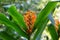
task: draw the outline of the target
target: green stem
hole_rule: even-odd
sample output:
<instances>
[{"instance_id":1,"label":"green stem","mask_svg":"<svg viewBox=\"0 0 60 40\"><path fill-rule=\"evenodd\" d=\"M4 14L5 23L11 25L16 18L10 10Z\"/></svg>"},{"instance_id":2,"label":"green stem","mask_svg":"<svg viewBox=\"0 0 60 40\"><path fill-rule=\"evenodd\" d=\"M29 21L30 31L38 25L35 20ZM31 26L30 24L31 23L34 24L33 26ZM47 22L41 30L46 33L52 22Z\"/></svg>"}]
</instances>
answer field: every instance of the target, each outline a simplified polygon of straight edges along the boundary
<instances>
[{"instance_id":1,"label":"green stem","mask_svg":"<svg viewBox=\"0 0 60 40\"><path fill-rule=\"evenodd\" d=\"M29 40L30 40L30 33L28 39Z\"/></svg>"},{"instance_id":2,"label":"green stem","mask_svg":"<svg viewBox=\"0 0 60 40\"><path fill-rule=\"evenodd\" d=\"M30 40L30 37L27 39Z\"/></svg>"}]
</instances>

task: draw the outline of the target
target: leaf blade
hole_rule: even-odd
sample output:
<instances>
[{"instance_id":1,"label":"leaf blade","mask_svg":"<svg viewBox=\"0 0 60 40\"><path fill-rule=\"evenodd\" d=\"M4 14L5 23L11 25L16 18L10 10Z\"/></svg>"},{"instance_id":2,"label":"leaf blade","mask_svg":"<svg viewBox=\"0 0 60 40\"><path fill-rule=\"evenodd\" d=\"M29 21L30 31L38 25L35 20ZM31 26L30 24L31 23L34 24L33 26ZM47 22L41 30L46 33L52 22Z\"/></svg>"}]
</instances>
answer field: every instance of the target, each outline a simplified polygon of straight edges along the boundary
<instances>
[{"instance_id":1,"label":"leaf blade","mask_svg":"<svg viewBox=\"0 0 60 40\"><path fill-rule=\"evenodd\" d=\"M19 27L11 22L11 21L6 18L6 16L1 13L0 14L0 22L7 26L8 27L12 28L13 29L20 35L27 38L28 37L26 33L22 30L19 28L21 27Z\"/></svg>"},{"instance_id":2,"label":"leaf blade","mask_svg":"<svg viewBox=\"0 0 60 40\"><path fill-rule=\"evenodd\" d=\"M9 14L11 15L13 19L20 27L21 28L23 28L26 32L27 28L27 27L24 21L24 17L23 17L20 12L20 15L17 11L16 7L15 6L11 6L8 10Z\"/></svg>"},{"instance_id":3,"label":"leaf blade","mask_svg":"<svg viewBox=\"0 0 60 40\"><path fill-rule=\"evenodd\" d=\"M38 36L38 34L41 38L42 33L46 26L48 21L50 20L48 18L44 20L47 20L44 22L43 20L43 23L40 24L36 27L38 27L37 30L34 35L32 40L36 40L36 39ZM43 24L44 23L44 26Z\"/></svg>"},{"instance_id":4,"label":"leaf blade","mask_svg":"<svg viewBox=\"0 0 60 40\"><path fill-rule=\"evenodd\" d=\"M50 13L56 6L58 2L48 2L48 3L45 8L41 11L37 17L37 20L34 25L34 29L32 30L35 30L37 25L39 24L39 22L46 18ZM43 18L42 19L42 17L43 17Z\"/></svg>"},{"instance_id":5,"label":"leaf blade","mask_svg":"<svg viewBox=\"0 0 60 40\"><path fill-rule=\"evenodd\" d=\"M45 8L41 11L37 17L37 19L34 25L33 33L36 28L37 30L33 38L33 40L37 40L35 39L37 38L39 33L40 33L40 37L44 29L45 28L48 21L48 18L47 18L50 13L51 11L52 13L52 11L56 6L58 2L48 2L48 3ZM42 27L42 25L43 25L43 26Z\"/></svg>"},{"instance_id":6,"label":"leaf blade","mask_svg":"<svg viewBox=\"0 0 60 40\"><path fill-rule=\"evenodd\" d=\"M58 40L58 34L57 33L54 25L50 24L48 27L48 30L53 40Z\"/></svg>"}]
</instances>

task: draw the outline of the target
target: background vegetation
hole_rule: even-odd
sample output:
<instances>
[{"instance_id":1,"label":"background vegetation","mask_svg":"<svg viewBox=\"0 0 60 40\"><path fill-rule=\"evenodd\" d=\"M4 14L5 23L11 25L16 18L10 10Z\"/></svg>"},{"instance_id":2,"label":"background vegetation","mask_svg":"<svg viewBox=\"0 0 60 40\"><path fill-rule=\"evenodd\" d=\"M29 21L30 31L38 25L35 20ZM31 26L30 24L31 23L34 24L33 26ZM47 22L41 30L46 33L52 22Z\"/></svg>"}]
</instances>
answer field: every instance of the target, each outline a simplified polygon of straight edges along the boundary
<instances>
[{"instance_id":1,"label":"background vegetation","mask_svg":"<svg viewBox=\"0 0 60 40\"><path fill-rule=\"evenodd\" d=\"M28 39L28 40L40 40L41 39L41 40L58 40L58 37L59 35L58 35L58 32L57 33L55 28L55 22L54 21L56 19L60 20L59 18L60 18L60 16L58 16L59 14L57 15L58 11L60 13L59 11L60 9L59 8L60 8L60 3L58 3L57 5L56 4L57 2L54 3L48 3L49 1L51 1L51 0L0 0L0 38L1 38L1 40L3 39L3 40L27 40ZM33 28L33 31L32 34L30 35L30 37L26 36L29 35L24 32L24 31L21 30L21 28L18 28L21 27L23 25L24 26L23 28L24 28L25 31L27 29L25 25L24 22L23 22L24 20L23 20L23 16L22 15L24 15L24 14L27 10L31 10L36 12L37 18L34 28ZM14 6L11 6L11 5L14 5ZM18 13L20 13L19 15ZM54 15L52 16L52 14ZM12 20L12 18L14 19ZM38 26L37 24L39 24ZM48 6L47 3L48 3ZM46 10L48 10L46 11ZM14 11L12 12L12 11ZM15 12L13 13L13 12ZM16 13L14 14L14 13ZM15 15L15 14L17 14ZM21 15L21 14L23 14ZM17 19L15 20L15 19ZM22 23L21 22L22 21ZM58 0L57 0L58 1ZM47 6L46 5L47 5ZM53 5L53 6L52 6ZM17 9L16 8L17 8ZM9 11L8 10L9 10ZM57 10L57 11L56 11ZM18 17L17 17L18 16ZM21 25L20 24L21 24ZM34 34L34 35L33 35ZM39 36L38 36L39 35Z\"/></svg>"}]
</instances>

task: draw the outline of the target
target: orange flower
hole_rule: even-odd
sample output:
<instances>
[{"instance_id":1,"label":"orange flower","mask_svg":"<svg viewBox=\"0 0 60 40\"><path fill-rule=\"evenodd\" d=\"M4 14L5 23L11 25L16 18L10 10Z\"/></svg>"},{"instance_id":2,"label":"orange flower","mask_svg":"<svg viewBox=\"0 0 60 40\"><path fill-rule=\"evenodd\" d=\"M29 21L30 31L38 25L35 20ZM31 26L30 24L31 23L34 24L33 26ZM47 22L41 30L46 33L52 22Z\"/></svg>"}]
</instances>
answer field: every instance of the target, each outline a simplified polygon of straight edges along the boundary
<instances>
[{"instance_id":1,"label":"orange flower","mask_svg":"<svg viewBox=\"0 0 60 40\"><path fill-rule=\"evenodd\" d=\"M58 30L59 27L57 26L60 24L58 19L55 19L55 27L57 32Z\"/></svg>"},{"instance_id":2,"label":"orange flower","mask_svg":"<svg viewBox=\"0 0 60 40\"><path fill-rule=\"evenodd\" d=\"M34 23L36 19L36 17L35 12L28 10L24 15L24 19L26 23L27 27L28 28L27 33L31 33L34 25Z\"/></svg>"}]
</instances>

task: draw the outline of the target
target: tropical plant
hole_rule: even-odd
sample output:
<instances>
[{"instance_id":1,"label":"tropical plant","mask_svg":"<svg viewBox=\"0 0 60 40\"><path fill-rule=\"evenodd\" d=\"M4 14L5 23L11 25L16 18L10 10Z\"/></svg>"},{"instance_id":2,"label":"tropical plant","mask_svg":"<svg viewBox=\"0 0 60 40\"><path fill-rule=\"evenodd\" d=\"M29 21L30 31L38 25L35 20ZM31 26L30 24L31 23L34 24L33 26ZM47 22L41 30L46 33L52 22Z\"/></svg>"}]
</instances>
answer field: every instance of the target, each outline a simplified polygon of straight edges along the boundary
<instances>
[{"instance_id":1,"label":"tropical plant","mask_svg":"<svg viewBox=\"0 0 60 40\"><path fill-rule=\"evenodd\" d=\"M0 32L0 38L2 38L3 40L20 40L18 39L20 36L23 36L25 38L29 40L36 40L36 39L39 40L39 39L37 39L38 36L41 37L42 32L43 32L49 20L48 18L48 16L53 10L56 7L58 2L48 2L48 4L46 6L41 12L39 12L39 14L36 16L36 21L34 22L34 25L33 28L31 30L33 31L30 33L30 32L27 32L27 29L29 31L25 22L24 17L21 13L18 13L18 12L15 6L12 6L8 10L8 14L12 17L12 20L10 20L6 17L6 15L3 14L3 13L0 13L0 22L1 24L4 24L7 29L5 30L6 31ZM52 35L53 40L58 40L58 36L54 28L52 25L53 29L51 28L50 27L48 28L51 35ZM16 32L16 34L11 32ZM14 35L16 35L14 36ZM55 37L57 37L55 38ZM51 29L52 29L52 30ZM17 34L18 34L18 35ZM17 36L16 36L17 35Z\"/></svg>"}]
</instances>

